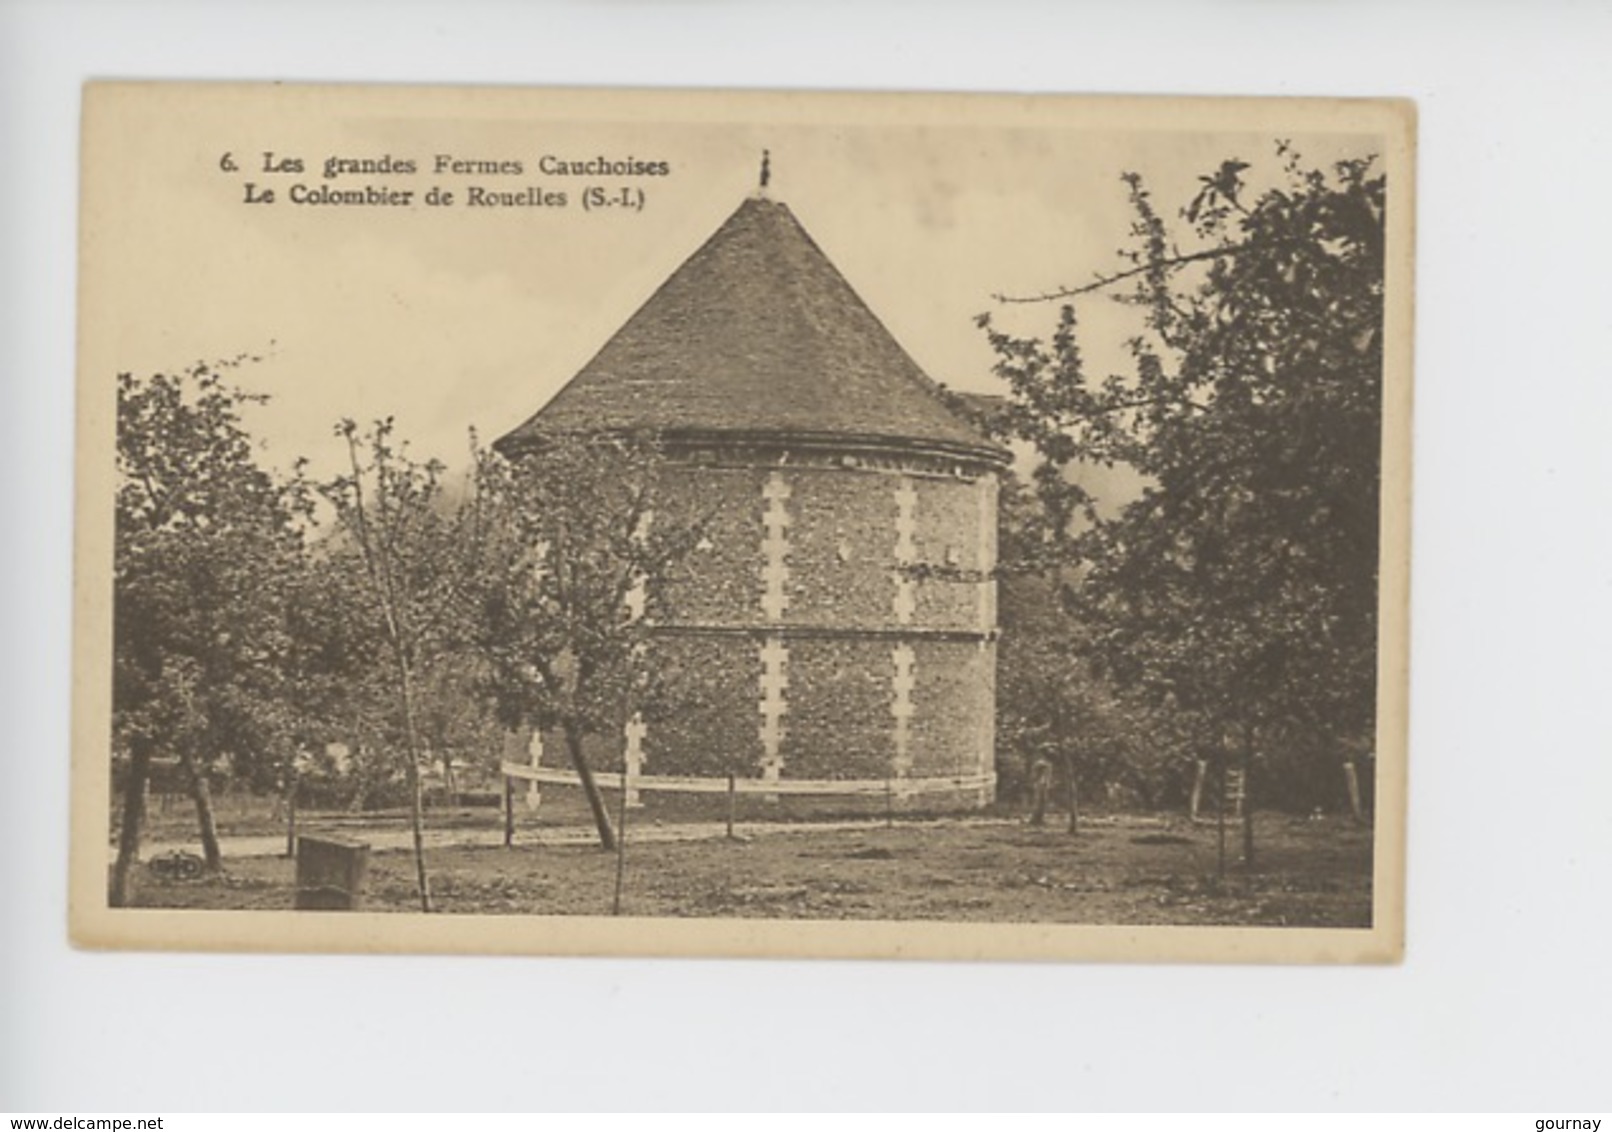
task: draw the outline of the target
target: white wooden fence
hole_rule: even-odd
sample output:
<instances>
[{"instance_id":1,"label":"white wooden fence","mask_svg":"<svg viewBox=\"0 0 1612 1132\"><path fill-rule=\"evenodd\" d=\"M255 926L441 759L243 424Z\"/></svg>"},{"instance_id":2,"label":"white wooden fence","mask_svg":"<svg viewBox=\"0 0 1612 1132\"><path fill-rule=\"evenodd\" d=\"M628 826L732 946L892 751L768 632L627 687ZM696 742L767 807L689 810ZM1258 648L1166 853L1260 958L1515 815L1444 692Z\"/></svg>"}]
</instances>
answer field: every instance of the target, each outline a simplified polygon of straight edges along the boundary
<instances>
[{"instance_id":1,"label":"white wooden fence","mask_svg":"<svg viewBox=\"0 0 1612 1132\"><path fill-rule=\"evenodd\" d=\"M725 777L695 777L594 772L594 780L603 788L620 790L624 786L639 791L661 791L677 793L738 794L775 796L796 795L903 797L932 793L986 790L994 785L995 773L951 777L856 779L771 779L744 777L731 780ZM576 772L558 768L534 767L524 763L504 762L501 769L505 777L543 784L581 786Z\"/></svg>"}]
</instances>

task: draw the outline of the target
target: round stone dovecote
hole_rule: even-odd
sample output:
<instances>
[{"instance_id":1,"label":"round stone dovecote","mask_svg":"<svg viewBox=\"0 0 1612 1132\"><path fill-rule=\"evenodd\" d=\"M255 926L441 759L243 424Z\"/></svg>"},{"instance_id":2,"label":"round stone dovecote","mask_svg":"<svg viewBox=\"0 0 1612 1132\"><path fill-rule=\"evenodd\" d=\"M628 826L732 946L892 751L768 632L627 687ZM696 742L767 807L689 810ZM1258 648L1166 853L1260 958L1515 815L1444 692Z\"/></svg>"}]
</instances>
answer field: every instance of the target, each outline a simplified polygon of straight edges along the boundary
<instances>
[{"instance_id":1,"label":"round stone dovecote","mask_svg":"<svg viewBox=\"0 0 1612 1132\"><path fill-rule=\"evenodd\" d=\"M784 205L759 196L746 201L656 292L560 393L497 446L511 455L550 432L653 432L669 457L657 510L701 516L705 535L667 583L669 616L656 626L653 648L670 708L589 744L590 763L608 782L623 773L631 804L647 791L723 792L731 788L772 801L799 795L873 799L875 804L934 809L984 805L994 793L996 479L1010 457L959 412L890 335ZM522 776L538 782L568 779L559 747L534 736Z\"/></svg>"}]
</instances>

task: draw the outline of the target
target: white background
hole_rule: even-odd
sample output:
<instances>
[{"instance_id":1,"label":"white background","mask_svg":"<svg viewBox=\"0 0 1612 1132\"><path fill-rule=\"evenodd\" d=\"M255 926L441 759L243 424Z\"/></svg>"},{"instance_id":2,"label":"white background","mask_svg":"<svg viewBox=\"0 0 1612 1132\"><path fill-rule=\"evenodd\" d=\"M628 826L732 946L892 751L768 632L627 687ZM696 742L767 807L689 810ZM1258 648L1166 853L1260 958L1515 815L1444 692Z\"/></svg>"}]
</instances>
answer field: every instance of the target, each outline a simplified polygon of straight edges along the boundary
<instances>
[{"instance_id":1,"label":"white background","mask_svg":"<svg viewBox=\"0 0 1612 1132\"><path fill-rule=\"evenodd\" d=\"M1612 575L1608 268L1612 15L1605 6L1532 5L860 3L316 4L0 5L0 528L4 533L0 676L0 1110L58 1112L284 1108L919 1107L1225 1108L1464 1107L1562 1115L1610 1108L1612 748L1607 729ZM66 943L72 404L78 85L89 77L1411 96L1421 106L1409 950L1400 968L1340 969L125 955L75 953Z\"/></svg>"}]
</instances>

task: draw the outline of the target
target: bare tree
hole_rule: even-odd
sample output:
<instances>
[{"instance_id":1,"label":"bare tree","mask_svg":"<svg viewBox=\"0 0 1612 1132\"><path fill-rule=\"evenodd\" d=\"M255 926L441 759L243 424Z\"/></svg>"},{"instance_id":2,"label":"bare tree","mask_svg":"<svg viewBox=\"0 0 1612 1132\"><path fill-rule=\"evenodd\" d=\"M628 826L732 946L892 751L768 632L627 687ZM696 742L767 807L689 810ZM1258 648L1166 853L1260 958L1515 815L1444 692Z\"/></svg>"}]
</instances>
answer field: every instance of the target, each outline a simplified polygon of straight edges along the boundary
<instances>
[{"instance_id":1,"label":"bare tree","mask_svg":"<svg viewBox=\"0 0 1612 1132\"><path fill-rule=\"evenodd\" d=\"M362 432L353 420L340 421L335 432L346 442L350 473L323 485L349 543L348 551L387 653L387 685L396 705L408 791L417 889L422 911L433 910L424 851L421 763L426 754L420 719L420 692L425 669L452 654L465 610L463 603L479 567L487 530L480 495L474 490L455 507L444 499L442 464L412 460L388 417Z\"/></svg>"}]
</instances>

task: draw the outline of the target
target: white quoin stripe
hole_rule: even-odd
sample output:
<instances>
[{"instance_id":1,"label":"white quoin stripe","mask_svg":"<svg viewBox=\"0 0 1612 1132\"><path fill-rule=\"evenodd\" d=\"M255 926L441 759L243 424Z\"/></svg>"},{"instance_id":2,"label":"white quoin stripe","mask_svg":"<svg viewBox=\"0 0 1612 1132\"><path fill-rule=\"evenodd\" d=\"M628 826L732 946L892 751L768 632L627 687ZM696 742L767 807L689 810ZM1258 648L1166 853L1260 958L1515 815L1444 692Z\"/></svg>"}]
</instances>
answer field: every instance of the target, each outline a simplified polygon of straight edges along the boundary
<instances>
[{"instance_id":1,"label":"white quoin stripe","mask_svg":"<svg viewBox=\"0 0 1612 1132\"><path fill-rule=\"evenodd\" d=\"M780 471L770 472L762 491L767 506L763 513L763 565L761 569L763 588L761 606L764 616L771 621L781 621L787 608L788 556L789 548L787 527L791 524L786 505L791 493L788 482Z\"/></svg>"},{"instance_id":2,"label":"white quoin stripe","mask_svg":"<svg viewBox=\"0 0 1612 1132\"><path fill-rule=\"evenodd\" d=\"M647 726L639 713L635 712L624 727L625 749L624 755L626 803L629 807L642 806L638 785L644 761L643 741L647 735Z\"/></svg>"},{"instance_id":3,"label":"white quoin stripe","mask_svg":"<svg viewBox=\"0 0 1612 1132\"><path fill-rule=\"evenodd\" d=\"M630 619L635 622L643 617L647 608L647 579L641 571L636 571L625 599ZM647 542L654 519L654 511L646 510L640 515L638 523L632 534L632 540L641 547Z\"/></svg>"},{"instance_id":4,"label":"white quoin stripe","mask_svg":"<svg viewBox=\"0 0 1612 1132\"><path fill-rule=\"evenodd\" d=\"M531 769L535 772L540 768L544 751L541 731L534 727L528 745ZM539 809L541 802L541 794L537 778L535 776L530 780L526 796L526 802L529 810L534 811Z\"/></svg>"},{"instance_id":5,"label":"white quoin stripe","mask_svg":"<svg viewBox=\"0 0 1612 1132\"><path fill-rule=\"evenodd\" d=\"M780 637L768 637L761 650L762 672L760 680L760 713L762 717L760 736L763 746L762 777L765 782L778 782L783 766L781 746L785 730L781 719L787 712L785 693L788 685L787 670L787 649Z\"/></svg>"}]
</instances>

